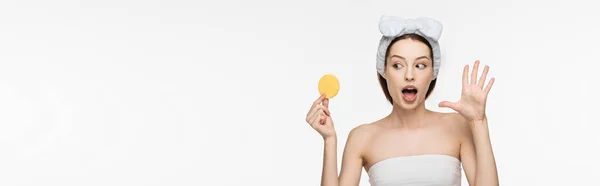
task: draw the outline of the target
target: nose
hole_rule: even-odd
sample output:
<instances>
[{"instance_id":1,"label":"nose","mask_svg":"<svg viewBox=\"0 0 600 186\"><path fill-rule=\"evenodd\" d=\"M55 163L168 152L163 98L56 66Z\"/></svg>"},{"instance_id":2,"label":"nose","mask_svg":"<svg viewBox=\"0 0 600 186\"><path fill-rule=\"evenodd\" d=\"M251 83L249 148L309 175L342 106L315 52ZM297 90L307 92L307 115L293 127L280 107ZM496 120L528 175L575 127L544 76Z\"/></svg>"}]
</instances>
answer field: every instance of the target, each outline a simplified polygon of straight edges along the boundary
<instances>
[{"instance_id":1,"label":"nose","mask_svg":"<svg viewBox=\"0 0 600 186\"><path fill-rule=\"evenodd\" d=\"M405 80L411 82L409 81L414 81L414 75L413 70L409 68L405 74Z\"/></svg>"}]
</instances>

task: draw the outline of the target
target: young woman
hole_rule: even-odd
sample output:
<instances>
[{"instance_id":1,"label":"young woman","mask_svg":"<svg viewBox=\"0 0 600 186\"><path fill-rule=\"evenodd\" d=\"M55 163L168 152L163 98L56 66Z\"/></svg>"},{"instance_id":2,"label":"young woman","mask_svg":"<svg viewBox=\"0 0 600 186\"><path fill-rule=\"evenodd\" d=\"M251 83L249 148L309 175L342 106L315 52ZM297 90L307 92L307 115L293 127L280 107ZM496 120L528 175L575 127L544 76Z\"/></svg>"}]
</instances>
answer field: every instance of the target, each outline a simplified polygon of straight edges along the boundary
<instances>
[{"instance_id":1,"label":"young woman","mask_svg":"<svg viewBox=\"0 0 600 186\"><path fill-rule=\"evenodd\" d=\"M390 114L372 123L359 125L350 131L343 153L341 171L339 177L337 166L337 138L331 115L328 109L329 101L323 94L314 102L305 119L324 139L324 153L321 186L355 186L359 183L362 167L368 173L371 186L429 185L459 186L461 178L461 168L463 167L469 185L484 186L493 186L499 184L493 151L491 145L485 108L487 96L494 82L494 77L485 83L489 67L485 65L481 77L477 77L480 61L474 61L473 70L469 76L469 65L465 65L462 78L462 96L457 102L442 101L438 106L452 108L458 113L440 113L429 110L424 106L424 102L434 88L441 61L438 41L443 26L435 20L428 18L407 19L389 16L382 16L379 26L383 35L378 49L377 64L378 78L386 98L393 106Z\"/></svg>"}]
</instances>

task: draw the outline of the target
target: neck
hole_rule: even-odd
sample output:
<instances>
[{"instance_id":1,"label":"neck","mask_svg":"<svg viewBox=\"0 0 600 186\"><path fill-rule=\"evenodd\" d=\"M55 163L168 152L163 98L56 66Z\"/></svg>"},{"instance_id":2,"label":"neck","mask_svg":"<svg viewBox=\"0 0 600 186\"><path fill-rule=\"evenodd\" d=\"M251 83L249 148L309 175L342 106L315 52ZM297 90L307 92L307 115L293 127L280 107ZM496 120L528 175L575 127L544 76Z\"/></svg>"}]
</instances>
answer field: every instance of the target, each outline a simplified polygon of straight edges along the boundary
<instances>
[{"instance_id":1,"label":"neck","mask_svg":"<svg viewBox=\"0 0 600 186\"><path fill-rule=\"evenodd\" d=\"M416 108L412 109L404 109L394 103L392 112L388 115L389 121L390 126L394 127L405 128L417 128L421 127L425 124L424 119L426 114L427 115L429 111L425 108L424 103L420 103Z\"/></svg>"}]
</instances>

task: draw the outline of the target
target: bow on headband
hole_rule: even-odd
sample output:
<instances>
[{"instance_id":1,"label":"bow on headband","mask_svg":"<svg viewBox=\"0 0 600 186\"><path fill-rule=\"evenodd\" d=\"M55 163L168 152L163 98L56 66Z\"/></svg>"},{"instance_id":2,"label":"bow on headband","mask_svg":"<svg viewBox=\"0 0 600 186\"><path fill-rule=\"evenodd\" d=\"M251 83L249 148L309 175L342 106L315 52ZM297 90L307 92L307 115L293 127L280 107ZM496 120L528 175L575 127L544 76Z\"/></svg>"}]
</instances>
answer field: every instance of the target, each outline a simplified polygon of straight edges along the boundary
<instances>
[{"instance_id":1,"label":"bow on headband","mask_svg":"<svg viewBox=\"0 0 600 186\"><path fill-rule=\"evenodd\" d=\"M442 24L439 22L433 19L425 17L422 17L414 19L407 19L398 17L390 16L382 16L379 25L380 32L387 37L397 37L407 33L421 33L418 35L422 35L436 41L440 38L442 30Z\"/></svg>"},{"instance_id":2,"label":"bow on headband","mask_svg":"<svg viewBox=\"0 0 600 186\"><path fill-rule=\"evenodd\" d=\"M438 41L441 35L443 27L441 23L436 20L430 18L424 17L413 19L408 19L392 16L384 16L381 17L379 25L379 30L383 35L380 41L377 54L377 59L376 68L379 74L384 77L386 50L393 39L402 35L412 33L422 36L427 40L432 47L433 58L433 79L437 78L441 64L441 56L440 47Z\"/></svg>"}]
</instances>

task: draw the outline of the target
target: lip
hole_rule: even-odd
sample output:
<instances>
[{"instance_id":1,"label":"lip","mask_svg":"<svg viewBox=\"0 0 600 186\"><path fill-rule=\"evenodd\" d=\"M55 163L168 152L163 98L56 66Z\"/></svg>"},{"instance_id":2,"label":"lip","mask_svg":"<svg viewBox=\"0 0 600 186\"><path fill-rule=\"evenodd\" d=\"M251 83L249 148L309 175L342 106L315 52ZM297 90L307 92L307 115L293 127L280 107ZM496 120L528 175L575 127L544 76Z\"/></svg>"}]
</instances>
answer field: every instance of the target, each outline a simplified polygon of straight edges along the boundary
<instances>
[{"instance_id":1,"label":"lip","mask_svg":"<svg viewBox=\"0 0 600 186\"><path fill-rule=\"evenodd\" d=\"M402 97L404 100L405 101L409 103L412 103L417 100L416 99L418 95L416 94L415 93L414 97L405 97L407 96L403 93L402 92ZM413 89L418 92L418 88L417 90L416 86L412 85L406 85L408 86L404 86L401 90L409 89Z\"/></svg>"},{"instance_id":2,"label":"lip","mask_svg":"<svg viewBox=\"0 0 600 186\"><path fill-rule=\"evenodd\" d=\"M417 90L417 87L413 85L408 85L404 86L401 90L407 89L410 88Z\"/></svg>"}]
</instances>

